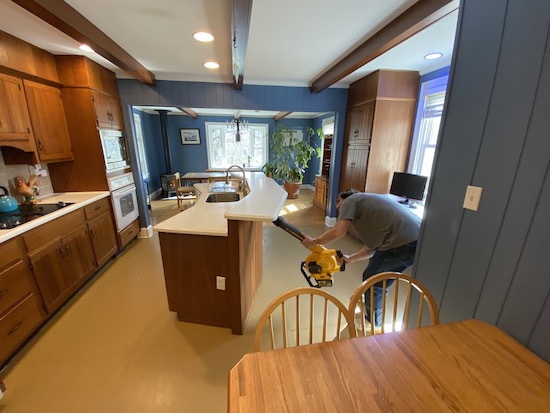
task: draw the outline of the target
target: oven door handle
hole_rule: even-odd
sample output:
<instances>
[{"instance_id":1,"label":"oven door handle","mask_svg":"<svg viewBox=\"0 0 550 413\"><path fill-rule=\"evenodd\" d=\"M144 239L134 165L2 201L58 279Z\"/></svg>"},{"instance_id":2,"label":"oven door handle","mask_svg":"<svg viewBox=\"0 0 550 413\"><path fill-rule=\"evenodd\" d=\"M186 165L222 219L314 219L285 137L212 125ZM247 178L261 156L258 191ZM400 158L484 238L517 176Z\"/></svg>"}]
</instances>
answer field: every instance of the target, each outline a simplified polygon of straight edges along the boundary
<instances>
[{"instance_id":1,"label":"oven door handle","mask_svg":"<svg viewBox=\"0 0 550 413\"><path fill-rule=\"evenodd\" d=\"M137 190L136 189L135 183L126 187L121 188L114 191L112 191L112 195L118 197L124 196Z\"/></svg>"}]
</instances>

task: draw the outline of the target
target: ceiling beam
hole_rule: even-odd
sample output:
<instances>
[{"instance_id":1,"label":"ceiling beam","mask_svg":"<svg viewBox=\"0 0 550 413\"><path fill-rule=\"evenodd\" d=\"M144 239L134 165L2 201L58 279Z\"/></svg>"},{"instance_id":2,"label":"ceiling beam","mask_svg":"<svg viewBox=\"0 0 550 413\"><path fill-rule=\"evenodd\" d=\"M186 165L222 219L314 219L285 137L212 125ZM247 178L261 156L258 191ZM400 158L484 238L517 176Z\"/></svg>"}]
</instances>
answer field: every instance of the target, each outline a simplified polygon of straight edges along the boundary
<instances>
[{"instance_id":1,"label":"ceiling beam","mask_svg":"<svg viewBox=\"0 0 550 413\"><path fill-rule=\"evenodd\" d=\"M274 116L274 120L277 121L286 117L292 113L293 112L279 112Z\"/></svg>"},{"instance_id":2,"label":"ceiling beam","mask_svg":"<svg viewBox=\"0 0 550 413\"><path fill-rule=\"evenodd\" d=\"M232 31L231 36L232 42L231 46L232 52L232 63L233 83L234 89L242 90L244 75L245 62L248 43L252 5L252 0L232 0Z\"/></svg>"},{"instance_id":3,"label":"ceiling beam","mask_svg":"<svg viewBox=\"0 0 550 413\"><path fill-rule=\"evenodd\" d=\"M123 49L82 15L68 4L61 0L12 0L12 1L69 36L81 43L88 44L95 52L109 61L136 79L148 85L154 85L156 82L155 76Z\"/></svg>"},{"instance_id":4,"label":"ceiling beam","mask_svg":"<svg viewBox=\"0 0 550 413\"><path fill-rule=\"evenodd\" d=\"M178 106L177 108L184 113L189 116L195 119L199 116L197 114L193 109L189 108L186 108Z\"/></svg>"},{"instance_id":5,"label":"ceiling beam","mask_svg":"<svg viewBox=\"0 0 550 413\"><path fill-rule=\"evenodd\" d=\"M406 40L445 16L458 9L459 0L420 0L384 27L345 57L312 82L310 89L311 93L319 93L348 75L402 42Z\"/></svg>"}]
</instances>

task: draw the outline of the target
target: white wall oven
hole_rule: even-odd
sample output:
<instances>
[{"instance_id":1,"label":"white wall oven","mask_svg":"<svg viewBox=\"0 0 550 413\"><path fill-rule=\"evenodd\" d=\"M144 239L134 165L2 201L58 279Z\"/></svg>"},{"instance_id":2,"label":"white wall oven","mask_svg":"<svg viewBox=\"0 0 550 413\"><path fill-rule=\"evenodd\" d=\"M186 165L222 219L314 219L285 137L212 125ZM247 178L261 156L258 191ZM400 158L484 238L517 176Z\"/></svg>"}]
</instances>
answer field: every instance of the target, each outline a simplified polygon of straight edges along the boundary
<instances>
[{"instance_id":1,"label":"white wall oven","mask_svg":"<svg viewBox=\"0 0 550 413\"><path fill-rule=\"evenodd\" d=\"M118 232L120 232L137 219L139 215L136 191L136 187L132 173L126 173L108 179L114 211L115 219Z\"/></svg>"}]
</instances>

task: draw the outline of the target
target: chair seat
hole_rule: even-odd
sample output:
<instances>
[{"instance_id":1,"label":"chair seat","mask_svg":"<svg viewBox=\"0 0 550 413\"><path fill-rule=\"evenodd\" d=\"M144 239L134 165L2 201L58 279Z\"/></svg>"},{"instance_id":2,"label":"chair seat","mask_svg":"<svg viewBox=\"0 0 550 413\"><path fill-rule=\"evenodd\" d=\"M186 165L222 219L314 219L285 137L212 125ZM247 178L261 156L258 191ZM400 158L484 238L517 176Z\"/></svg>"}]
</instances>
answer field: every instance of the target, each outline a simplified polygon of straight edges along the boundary
<instances>
[{"instance_id":1,"label":"chair seat","mask_svg":"<svg viewBox=\"0 0 550 413\"><path fill-rule=\"evenodd\" d=\"M195 190L193 186L184 186L182 187L178 187L176 191L178 194L182 194L194 192L194 190Z\"/></svg>"},{"instance_id":2,"label":"chair seat","mask_svg":"<svg viewBox=\"0 0 550 413\"><path fill-rule=\"evenodd\" d=\"M189 198L194 199L195 195L195 188L192 186L182 186L184 187L179 187L176 189L176 193L178 208L179 208L184 200Z\"/></svg>"}]
</instances>

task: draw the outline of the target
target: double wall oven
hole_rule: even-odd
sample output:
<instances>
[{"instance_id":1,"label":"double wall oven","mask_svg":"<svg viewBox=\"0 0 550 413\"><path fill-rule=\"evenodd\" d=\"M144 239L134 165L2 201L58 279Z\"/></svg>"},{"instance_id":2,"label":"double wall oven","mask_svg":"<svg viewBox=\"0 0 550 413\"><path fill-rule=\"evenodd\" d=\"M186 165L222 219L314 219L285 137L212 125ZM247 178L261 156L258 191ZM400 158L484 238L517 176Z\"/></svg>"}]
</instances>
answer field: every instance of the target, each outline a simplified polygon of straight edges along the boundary
<instances>
[{"instance_id":1,"label":"double wall oven","mask_svg":"<svg viewBox=\"0 0 550 413\"><path fill-rule=\"evenodd\" d=\"M122 132L117 130L100 129L100 133L109 189L111 193L111 197L117 229L119 233L125 229L137 219L139 214L137 202L136 187L132 173L128 172L130 164L126 148L125 140Z\"/></svg>"}]
</instances>

